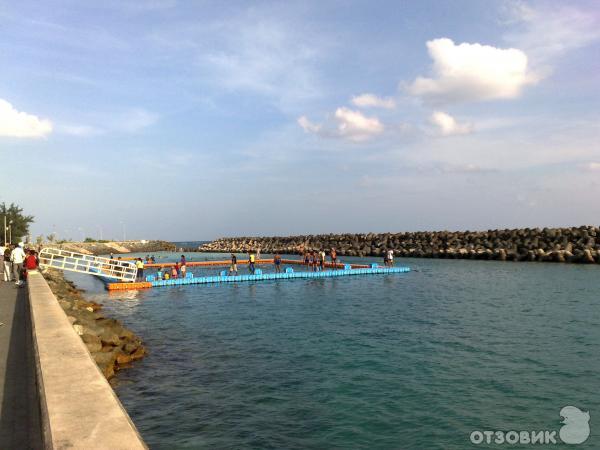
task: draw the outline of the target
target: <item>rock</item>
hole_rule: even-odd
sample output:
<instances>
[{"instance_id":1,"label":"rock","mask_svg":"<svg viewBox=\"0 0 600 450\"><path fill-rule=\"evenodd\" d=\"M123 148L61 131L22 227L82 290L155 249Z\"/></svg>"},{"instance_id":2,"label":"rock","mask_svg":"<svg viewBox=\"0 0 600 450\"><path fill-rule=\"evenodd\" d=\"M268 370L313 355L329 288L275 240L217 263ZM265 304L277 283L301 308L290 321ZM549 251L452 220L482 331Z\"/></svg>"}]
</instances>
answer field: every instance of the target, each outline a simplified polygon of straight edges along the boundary
<instances>
[{"instance_id":1,"label":"rock","mask_svg":"<svg viewBox=\"0 0 600 450\"><path fill-rule=\"evenodd\" d=\"M201 247L200 251L233 252L253 250L260 247L266 254L269 250L287 253L299 253L305 249L336 248L340 256L362 255L367 256L380 256L385 248L393 248L398 256L413 257L491 259L504 259L514 261L528 261L589 262L589 255L583 256L584 249L590 250L592 258L600 258L595 252L600 249L600 244L596 240L600 232L598 227L583 226L568 228L534 228L455 232L447 231L403 233L382 233L273 237L242 237L218 239Z\"/></svg>"},{"instance_id":2,"label":"rock","mask_svg":"<svg viewBox=\"0 0 600 450\"><path fill-rule=\"evenodd\" d=\"M101 352L96 352L92 354L94 359L98 365L114 365L117 357L117 353L113 351L99 351Z\"/></svg>"},{"instance_id":3,"label":"rock","mask_svg":"<svg viewBox=\"0 0 600 450\"><path fill-rule=\"evenodd\" d=\"M100 352L102 348L102 343L99 337L89 334L83 333L81 337L83 341L86 345L90 353Z\"/></svg>"},{"instance_id":4,"label":"rock","mask_svg":"<svg viewBox=\"0 0 600 450\"><path fill-rule=\"evenodd\" d=\"M124 350L129 354L134 353L140 346L138 343L134 342L127 342L123 347Z\"/></svg>"},{"instance_id":5,"label":"rock","mask_svg":"<svg viewBox=\"0 0 600 450\"><path fill-rule=\"evenodd\" d=\"M502 261L506 261L507 257L507 253L506 253L505 249L502 248L498 250L498 259Z\"/></svg>"},{"instance_id":6,"label":"rock","mask_svg":"<svg viewBox=\"0 0 600 450\"><path fill-rule=\"evenodd\" d=\"M125 328L122 328L118 334L121 339L124 340L132 340L136 338L135 334L132 331Z\"/></svg>"},{"instance_id":7,"label":"rock","mask_svg":"<svg viewBox=\"0 0 600 450\"><path fill-rule=\"evenodd\" d=\"M68 311L68 319L77 334L81 336L82 340L107 380L114 376L116 365L125 366L132 360L142 358L145 354L145 350L139 338L115 319L108 319L98 312L102 305L87 301L81 296L81 292L71 283L66 280L61 272L54 270L47 270L43 274L63 310ZM127 347L127 351L122 349Z\"/></svg>"},{"instance_id":8,"label":"rock","mask_svg":"<svg viewBox=\"0 0 600 450\"><path fill-rule=\"evenodd\" d=\"M116 334L109 331L104 331L100 334L99 338L103 345L119 346L121 342L119 336Z\"/></svg>"},{"instance_id":9,"label":"rock","mask_svg":"<svg viewBox=\"0 0 600 450\"><path fill-rule=\"evenodd\" d=\"M118 365L125 365L131 363L133 360L133 356L129 354L121 353L120 352L117 356L116 361Z\"/></svg>"},{"instance_id":10,"label":"rock","mask_svg":"<svg viewBox=\"0 0 600 450\"><path fill-rule=\"evenodd\" d=\"M146 352L144 347L139 347L135 352L131 354L132 361L133 360L138 360L142 358L146 355Z\"/></svg>"},{"instance_id":11,"label":"rock","mask_svg":"<svg viewBox=\"0 0 600 450\"><path fill-rule=\"evenodd\" d=\"M585 249L583 253L584 257L583 258L585 263L593 263L595 262L591 252L589 249Z\"/></svg>"},{"instance_id":12,"label":"rock","mask_svg":"<svg viewBox=\"0 0 600 450\"><path fill-rule=\"evenodd\" d=\"M58 300L59 304L64 311L68 311L69 310L72 308L72 304L70 302L63 300Z\"/></svg>"},{"instance_id":13,"label":"rock","mask_svg":"<svg viewBox=\"0 0 600 450\"><path fill-rule=\"evenodd\" d=\"M563 262L564 264L565 260L564 251L558 250L552 252L552 257L554 261L559 262Z\"/></svg>"}]
</instances>

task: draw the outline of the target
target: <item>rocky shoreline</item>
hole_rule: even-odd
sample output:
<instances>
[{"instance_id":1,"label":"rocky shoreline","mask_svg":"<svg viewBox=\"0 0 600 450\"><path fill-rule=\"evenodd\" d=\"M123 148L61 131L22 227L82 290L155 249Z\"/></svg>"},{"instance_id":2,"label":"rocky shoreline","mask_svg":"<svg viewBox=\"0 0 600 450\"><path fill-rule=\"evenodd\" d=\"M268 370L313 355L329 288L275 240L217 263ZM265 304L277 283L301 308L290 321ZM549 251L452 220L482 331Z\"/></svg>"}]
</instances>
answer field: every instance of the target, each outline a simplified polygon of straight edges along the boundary
<instances>
[{"instance_id":1,"label":"rocky shoreline","mask_svg":"<svg viewBox=\"0 0 600 450\"><path fill-rule=\"evenodd\" d=\"M305 249L325 249L336 248L338 254L344 256L382 256L385 249L393 249L397 257L409 257L519 261L532 261L574 263L600 263L600 228L595 226L582 226L565 228L533 228L459 232L451 231L353 234L337 234L273 237L237 237L221 238L201 246L198 251L211 252L245 252L258 249L263 253L301 254Z\"/></svg>"},{"instance_id":2,"label":"rocky shoreline","mask_svg":"<svg viewBox=\"0 0 600 450\"><path fill-rule=\"evenodd\" d=\"M85 254L101 255L129 253L149 253L161 251L175 251L177 247L173 243L165 241L131 241L97 242L74 242L52 243L47 244L48 247L57 248Z\"/></svg>"},{"instance_id":3,"label":"rocky shoreline","mask_svg":"<svg viewBox=\"0 0 600 450\"><path fill-rule=\"evenodd\" d=\"M89 350L91 355L106 378L110 380L118 370L129 367L133 361L143 358L146 354L146 350L140 338L121 324L118 320L106 317L100 312L102 305L85 300L80 291L73 283L65 279L62 272L50 269L43 272L43 275L74 328Z\"/></svg>"}]
</instances>

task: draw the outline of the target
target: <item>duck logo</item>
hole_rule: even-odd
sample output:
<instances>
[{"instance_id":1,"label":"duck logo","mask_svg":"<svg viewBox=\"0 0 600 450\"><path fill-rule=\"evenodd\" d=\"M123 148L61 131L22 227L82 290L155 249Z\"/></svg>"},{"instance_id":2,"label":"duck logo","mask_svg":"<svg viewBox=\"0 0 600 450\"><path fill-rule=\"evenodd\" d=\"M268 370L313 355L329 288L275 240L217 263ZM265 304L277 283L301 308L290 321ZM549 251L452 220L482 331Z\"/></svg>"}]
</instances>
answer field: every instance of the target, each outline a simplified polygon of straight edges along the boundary
<instances>
[{"instance_id":1,"label":"duck logo","mask_svg":"<svg viewBox=\"0 0 600 450\"><path fill-rule=\"evenodd\" d=\"M588 411L584 412L574 406L566 406L561 409L560 414L563 426L560 428L559 435L563 443L570 444L580 444L586 441L590 434L590 428L589 424L590 416Z\"/></svg>"},{"instance_id":2,"label":"duck logo","mask_svg":"<svg viewBox=\"0 0 600 450\"><path fill-rule=\"evenodd\" d=\"M470 441L474 444L495 444L499 445L506 444L510 445L519 444L539 445L562 444L575 445L584 443L590 437L590 415L588 411L583 411L576 407L568 405L562 408L559 414L563 425L559 431L553 430L533 430L529 429L501 430L475 430L470 435Z\"/></svg>"}]
</instances>

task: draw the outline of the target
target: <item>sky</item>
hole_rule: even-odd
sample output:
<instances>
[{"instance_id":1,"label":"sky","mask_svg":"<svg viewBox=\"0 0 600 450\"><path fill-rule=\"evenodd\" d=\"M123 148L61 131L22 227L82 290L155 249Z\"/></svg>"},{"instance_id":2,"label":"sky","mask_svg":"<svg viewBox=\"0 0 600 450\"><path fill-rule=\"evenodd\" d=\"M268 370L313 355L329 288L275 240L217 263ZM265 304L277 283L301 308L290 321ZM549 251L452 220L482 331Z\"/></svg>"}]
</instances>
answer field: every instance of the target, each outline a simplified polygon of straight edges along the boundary
<instances>
[{"instance_id":1,"label":"sky","mask_svg":"<svg viewBox=\"0 0 600 450\"><path fill-rule=\"evenodd\" d=\"M600 4L596 1L302 1L276 2L260 1L106 0L101 2L0 0L0 202L16 203L35 218L31 235L56 233L59 238L201 240L229 236L433 230L467 230L600 224Z\"/></svg>"}]
</instances>

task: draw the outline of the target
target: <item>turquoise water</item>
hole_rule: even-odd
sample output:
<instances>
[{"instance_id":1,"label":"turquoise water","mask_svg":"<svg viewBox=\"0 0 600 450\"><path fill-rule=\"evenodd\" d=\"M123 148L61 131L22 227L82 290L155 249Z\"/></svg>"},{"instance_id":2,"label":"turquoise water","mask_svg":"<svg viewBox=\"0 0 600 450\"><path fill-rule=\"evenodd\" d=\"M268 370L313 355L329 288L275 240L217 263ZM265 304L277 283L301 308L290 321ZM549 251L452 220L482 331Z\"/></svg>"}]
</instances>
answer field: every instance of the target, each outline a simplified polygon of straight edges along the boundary
<instances>
[{"instance_id":1,"label":"turquoise water","mask_svg":"<svg viewBox=\"0 0 600 450\"><path fill-rule=\"evenodd\" d=\"M590 412L592 435L581 448L600 448L594 417L600 417L600 362L597 354L600 342L600 267L533 263L510 263L451 260L409 259L397 262L414 270L408 274L363 276L334 279L294 280L236 284L170 287L108 296L97 282L75 278L94 298L104 303L106 312L122 320L145 340L151 354L133 368L120 373L116 391L150 448L357 449L448 449L477 448L468 441L472 430L560 430L559 409L568 404ZM373 261L365 258L344 258L344 262Z\"/></svg>"}]
</instances>

